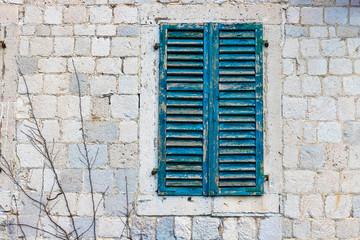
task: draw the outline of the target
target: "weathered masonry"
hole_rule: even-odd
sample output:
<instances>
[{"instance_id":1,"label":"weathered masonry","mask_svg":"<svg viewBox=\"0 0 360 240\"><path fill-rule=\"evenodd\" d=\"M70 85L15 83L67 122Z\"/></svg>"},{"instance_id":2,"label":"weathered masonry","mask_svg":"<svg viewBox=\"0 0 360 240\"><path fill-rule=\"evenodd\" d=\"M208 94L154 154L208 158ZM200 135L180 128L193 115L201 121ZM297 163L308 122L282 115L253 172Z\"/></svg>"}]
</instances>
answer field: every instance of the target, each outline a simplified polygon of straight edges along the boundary
<instances>
[{"instance_id":1,"label":"weathered masonry","mask_svg":"<svg viewBox=\"0 0 360 240\"><path fill-rule=\"evenodd\" d=\"M20 72L25 79L35 114L44 137L57 153L56 172L63 185L74 221L70 221L66 206L59 203L50 208L56 222L65 228L76 225L78 229L88 229L92 222L92 190L95 201L100 202L96 215L96 239L120 239L128 219L133 239L179 240L238 239L244 240L311 239L360 239L360 0L58 0L0 0L1 155L12 161L13 171L17 180L32 197L41 197L54 191L54 174L27 137L31 115L27 91ZM45 228L53 224L39 211L24 193L1 171L0 176L0 239L13 239L25 233L29 239L56 239L53 235L25 227L22 233L15 225L17 211L20 222ZM90 158L97 158L92 168L93 184L89 183L88 170L80 160L84 152L81 129L84 129ZM135 204L129 220L124 211L127 197ZM79 111L79 91L82 103L83 127ZM90 230L82 237L93 240L95 234Z\"/></svg>"}]
</instances>

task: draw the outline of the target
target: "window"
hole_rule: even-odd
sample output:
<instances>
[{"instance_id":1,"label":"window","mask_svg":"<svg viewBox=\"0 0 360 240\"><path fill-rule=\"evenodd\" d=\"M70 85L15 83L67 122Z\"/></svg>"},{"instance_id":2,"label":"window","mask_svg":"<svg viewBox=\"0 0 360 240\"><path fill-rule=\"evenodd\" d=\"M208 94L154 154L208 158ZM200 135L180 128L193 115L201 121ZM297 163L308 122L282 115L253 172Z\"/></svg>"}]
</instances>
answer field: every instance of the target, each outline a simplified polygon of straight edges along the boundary
<instances>
[{"instance_id":1,"label":"window","mask_svg":"<svg viewBox=\"0 0 360 240\"><path fill-rule=\"evenodd\" d=\"M259 195L263 193L263 125L262 74L262 24L233 24L205 23L203 24L162 24L160 28L160 75L159 98L159 165L158 172L159 182L158 195L203 195L207 196L226 195Z\"/></svg>"}]
</instances>

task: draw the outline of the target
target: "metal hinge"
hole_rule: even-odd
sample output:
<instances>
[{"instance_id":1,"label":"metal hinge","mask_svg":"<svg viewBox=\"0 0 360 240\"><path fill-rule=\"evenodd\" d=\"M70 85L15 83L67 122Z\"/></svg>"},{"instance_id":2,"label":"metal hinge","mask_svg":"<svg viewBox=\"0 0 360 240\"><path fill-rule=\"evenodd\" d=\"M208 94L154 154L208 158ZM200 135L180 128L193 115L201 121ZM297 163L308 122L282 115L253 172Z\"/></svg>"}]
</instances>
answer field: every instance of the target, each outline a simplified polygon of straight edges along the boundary
<instances>
[{"instance_id":1,"label":"metal hinge","mask_svg":"<svg viewBox=\"0 0 360 240\"><path fill-rule=\"evenodd\" d=\"M262 44L267 48L269 45L268 40L262 40Z\"/></svg>"},{"instance_id":2,"label":"metal hinge","mask_svg":"<svg viewBox=\"0 0 360 240\"><path fill-rule=\"evenodd\" d=\"M161 44L157 43L155 43L154 48L154 50L158 50L160 48Z\"/></svg>"},{"instance_id":3,"label":"metal hinge","mask_svg":"<svg viewBox=\"0 0 360 240\"><path fill-rule=\"evenodd\" d=\"M6 45L4 41L0 41L1 46L2 48L6 48Z\"/></svg>"},{"instance_id":4,"label":"metal hinge","mask_svg":"<svg viewBox=\"0 0 360 240\"><path fill-rule=\"evenodd\" d=\"M152 175L156 175L158 173L158 169L156 168L154 168L151 173Z\"/></svg>"}]
</instances>

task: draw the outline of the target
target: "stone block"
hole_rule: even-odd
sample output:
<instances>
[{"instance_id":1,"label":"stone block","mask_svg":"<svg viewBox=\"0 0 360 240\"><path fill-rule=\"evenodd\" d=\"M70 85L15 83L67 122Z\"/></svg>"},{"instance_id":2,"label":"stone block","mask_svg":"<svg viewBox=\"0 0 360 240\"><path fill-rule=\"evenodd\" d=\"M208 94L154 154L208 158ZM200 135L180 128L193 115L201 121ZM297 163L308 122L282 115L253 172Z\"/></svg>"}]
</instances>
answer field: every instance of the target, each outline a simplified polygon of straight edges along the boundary
<instances>
[{"instance_id":1,"label":"stone block","mask_svg":"<svg viewBox=\"0 0 360 240\"><path fill-rule=\"evenodd\" d=\"M85 24L87 25L75 25L74 27L74 31L75 35L86 36L90 36L95 35L95 25L91 25Z\"/></svg>"},{"instance_id":2,"label":"stone block","mask_svg":"<svg viewBox=\"0 0 360 240\"><path fill-rule=\"evenodd\" d=\"M96 192L103 193L107 192L111 192L113 191L114 183L114 174L112 170L110 169L92 169L91 175L92 181L93 191ZM87 171L86 170L84 175L85 175L84 179L85 183L84 184L87 191L90 191L90 185L89 176Z\"/></svg>"},{"instance_id":3,"label":"stone block","mask_svg":"<svg viewBox=\"0 0 360 240\"><path fill-rule=\"evenodd\" d=\"M299 201L299 197L300 196L296 195L287 194L284 200L284 215L289 218L298 218L299 216Z\"/></svg>"},{"instance_id":4,"label":"stone block","mask_svg":"<svg viewBox=\"0 0 360 240\"><path fill-rule=\"evenodd\" d=\"M136 119L138 116L138 96L136 95L113 95L111 98L111 114L114 118L123 119Z\"/></svg>"},{"instance_id":5,"label":"stone block","mask_svg":"<svg viewBox=\"0 0 360 240\"><path fill-rule=\"evenodd\" d=\"M333 220L329 220L325 219L326 220L313 220L312 223L312 237L315 238L329 238L327 239L336 237L335 236L335 223Z\"/></svg>"},{"instance_id":6,"label":"stone block","mask_svg":"<svg viewBox=\"0 0 360 240\"><path fill-rule=\"evenodd\" d=\"M342 169L347 167L348 165L348 161L349 155L348 150L348 146L340 144L328 144L326 148L326 166L333 168Z\"/></svg>"},{"instance_id":7,"label":"stone block","mask_svg":"<svg viewBox=\"0 0 360 240\"><path fill-rule=\"evenodd\" d=\"M324 38L328 37L328 31L327 27L319 26L312 26L309 28L310 32L310 37L317 38Z\"/></svg>"},{"instance_id":8,"label":"stone block","mask_svg":"<svg viewBox=\"0 0 360 240\"><path fill-rule=\"evenodd\" d=\"M44 159L42 155L30 144L18 144L16 148L17 154L20 164L21 167L26 168L38 168L43 167L44 161Z\"/></svg>"},{"instance_id":9,"label":"stone block","mask_svg":"<svg viewBox=\"0 0 360 240\"><path fill-rule=\"evenodd\" d=\"M81 73L93 73L95 69L95 60L94 58L84 57L77 57L69 60L68 69L69 67L69 72L75 72L75 70L76 68L76 72ZM75 65L75 68L74 67Z\"/></svg>"},{"instance_id":10,"label":"stone block","mask_svg":"<svg viewBox=\"0 0 360 240\"><path fill-rule=\"evenodd\" d=\"M344 89L344 93L348 95L359 95L360 91L360 77L354 76L350 76L348 77L344 77L343 80Z\"/></svg>"},{"instance_id":11,"label":"stone block","mask_svg":"<svg viewBox=\"0 0 360 240\"><path fill-rule=\"evenodd\" d=\"M135 94L139 93L139 89L138 84L139 80L137 76L120 76L118 77L119 81L119 89L118 93L121 94Z\"/></svg>"},{"instance_id":12,"label":"stone block","mask_svg":"<svg viewBox=\"0 0 360 240\"><path fill-rule=\"evenodd\" d=\"M115 142L117 139L117 131L118 131L116 122L110 121L105 122L95 121L87 121L85 126L86 130L86 135L89 142L96 142L94 141L101 142Z\"/></svg>"},{"instance_id":13,"label":"stone block","mask_svg":"<svg viewBox=\"0 0 360 240\"><path fill-rule=\"evenodd\" d=\"M116 34L116 26L114 25L98 25L96 31L97 36L115 36Z\"/></svg>"},{"instance_id":14,"label":"stone block","mask_svg":"<svg viewBox=\"0 0 360 240\"><path fill-rule=\"evenodd\" d=\"M40 59L38 60L38 64L39 72L46 73L61 73L66 71L66 59L62 58L50 58L46 59Z\"/></svg>"},{"instance_id":15,"label":"stone block","mask_svg":"<svg viewBox=\"0 0 360 240\"><path fill-rule=\"evenodd\" d=\"M62 128L62 141L67 142L79 142L81 139L81 123L77 121L73 120L63 120L61 130Z\"/></svg>"},{"instance_id":16,"label":"stone block","mask_svg":"<svg viewBox=\"0 0 360 240\"><path fill-rule=\"evenodd\" d=\"M295 7L291 6L292 7L287 8L286 15L286 19L288 23L299 23L300 9L299 7Z\"/></svg>"},{"instance_id":17,"label":"stone block","mask_svg":"<svg viewBox=\"0 0 360 240\"><path fill-rule=\"evenodd\" d=\"M312 194L308 195L303 195L301 199L300 210L300 217L301 219L306 218L319 218L324 216L324 203L321 195L319 194Z\"/></svg>"},{"instance_id":18,"label":"stone block","mask_svg":"<svg viewBox=\"0 0 360 240\"><path fill-rule=\"evenodd\" d=\"M354 219L350 219L348 220L343 220L336 222L336 233L337 231L336 237L343 239L355 239L359 237L359 221Z\"/></svg>"},{"instance_id":19,"label":"stone block","mask_svg":"<svg viewBox=\"0 0 360 240\"><path fill-rule=\"evenodd\" d=\"M347 40L347 44L348 54L351 56L359 56L360 39L360 38L348 38Z\"/></svg>"},{"instance_id":20,"label":"stone block","mask_svg":"<svg viewBox=\"0 0 360 240\"><path fill-rule=\"evenodd\" d=\"M319 172L316 177L316 190L320 193L324 194L328 194L335 193L339 191L339 183L340 181L339 174L337 171L329 170L323 170Z\"/></svg>"},{"instance_id":21,"label":"stone block","mask_svg":"<svg viewBox=\"0 0 360 240\"><path fill-rule=\"evenodd\" d=\"M129 58L125 58L123 64L123 68L124 74L133 75L137 74L138 72L139 67L138 62L138 58L136 57L133 57Z\"/></svg>"},{"instance_id":22,"label":"stone block","mask_svg":"<svg viewBox=\"0 0 360 240\"><path fill-rule=\"evenodd\" d=\"M306 58L311 57L317 57L320 55L319 42L317 39L302 39L300 42L300 49L302 56Z\"/></svg>"},{"instance_id":23,"label":"stone block","mask_svg":"<svg viewBox=\"0 0 360 240\"><path fill-rule=\"evenodd\" d=\"M191 224L192 222L190 217L175 217L174 228L174 230L175 238L181 240L191 240Z\"/></svg>"},{"instance_id":24,"label":"stone block","mask_svg":"<svg viewBox=\"0 0 360 240\"><path fill-rule=\"evenodd\" d=\"M283 114L284 118L293 119L305 119L307 110L307 100L303 98L297 98L283 97Z\"/></svg>"},{"instance_id":25,"label":"stone block","mask_svg":"<svg viewBox=\"0 0 360 240\"><path fill-rule=\"evenodd\" d=\"M112 19L113 14L111 8L106 6L93 6L89 8L89 22L92 23L110 23Z\"/></svg>"},{"instance_id":26,"label":"stone block","mask_svg":"<svg viewBox=\"0 0 360 240\"><path fill-rule=\"evenodd\" d=\"M60 137L60 128L58 120L43 120L42 123L42 134L45 139L50 143L59 141Z\"/></svg>"},{"instance_id":27,"label":"stone block","mask_svg":"<svg viewBox=\"0 0 360 240\"><path fill-rule=\"evenodd\" d=\"M324 95L329 96L337 97L341 95L342 93L342 82L341 78L334 76L329 76L322 79L322 87ZM359 86L360 88L360 85Z\"/></svg>"},{"instance_id":28,"label":"stone block","mask_svg":"<svg viewBox=\"0 0 360 240\"><path fill-rule=\"evenodd\" d=\"M53 39L49 37L35 37L30 40L30 55L35 56L49 56L52 54L53 50Z\"/></svg>"},{"instance_id":29,"label":"stone block","mask_svg":"<svg viewBox=\"0 0 360 240\"><path fill-rule=\"evenodd\" d=\"M112 194L113 193L109 194L106 194L104 198L104 210L105 210L104 214L107 216L112 216L112 217L116 216L120 217L126 215L127 210L126 206L128 201L129 210L131 210L134 202L133 195L129 193L127 197L126 194L122 193Z\"/></svg>"},{"instance_id":30,"label":"stone block","mask_svg":"<svg viewBox=\"0 0 360 240\"><path fill-rule=\"evenodd\" d=\"M350 59L342 58L338 59L330 59L329 66L329 73L337 75L351 74L352 72L352 63Z\"/></svg>"},{"instance_id":31,"label":"stone block","mask_svg":"<svg viewBox=\"0 0 360 240\"><path fill-rule=\"evenodd\" d=\"M175 240L174 233L174 221L173 217L163 217L157 219L156 235L156 239L159 240Z\"/></svg>"},{"instance_id":32,"label":"stone block","mask_svg":"<svg viewBox=\"0 0 360 240\"><path fill-rule=\"evenodd\" d=\"M303 136L304 142L309 143L313 143L317 142L317 126L316 122L305 122L304 125Z\"/></svg>"},{"instance_id":33,"label":"stone block","mask_svg":"<svg viewBox=\"0 0 360 240\"><path fill-rule=\"evenodd\" d=\"M109 110L110 108L108 98L105 98L92 96L92 108L91 115L94 119L98 119L107 118L110 116L110 112Z\"/></svg>"},{"instance_id":34,"label":"stone block","mask_svg":"<svg viewBox=\"0 0 360 240\"><path fill-rule=\"evenodd\" d=\"M341 189L342 193L360 193L360 187L358 183L360 180L360 171L358 170L344 170L341 175Z\"/></svg>"},{"instance_id":35,"label":"stone block","mask_svg":"<svg viewBox=\"0 0 360 240\"><path fill-rule=\"evenodd\" d=\"M117 75L122 74L122 60L119 58L102 58L97 60L97 71L98 73L111 74L115 74ZM125 66L124 67L124 72L125 70ZM123 63L125 64L125 62Z\"/></svg>"},{"instance_id":36,"label":"stone block","mask_svg":"<svg viewBox=\"0 0 360 240\"><path fill-rule=\"evenodd\" d=\"M38 94L42 92L43 80L43 76L41 75L22 75L24 76L20 77L18 85L18 93L22 94L26 94L27 92L27 91L31 94ZM27 84L27 86L28 88L26 90L25 80Z\"/></svg>"},{"instance_id":37,"label":"stone block","mask_svg":"<svg viewBox=\"0 0 360 240\"><path fill-rule=\"evenodd\" d=\"M130 25L120 25L122 26L118 26L117 35L118 36L123 37L134 36L138 36L139 34L139 28L138 26Z\"/></svg>"},{"instance_id":38,"label":"stone block","mask_svg":"<svg viewBox=\"0 0 360 240\"><path fill-rule=\"evenodd\" d=\"M113 167L118 167L122 168L135 167L137 166L138 148L137 144L135 143L128 143L124 144L116 144L110 145L109 149L110 161L110 165Z\"/></svg>"},{"instance_id":39,"label":"stone block","mask_svg":"<svg viewBox=\"0 0 360 240\"><path fill-rule=\"evenodd\" d=\"M85 194L80 194L77 201L77 205L76 207L78 216L93 216L92 205L92 198L91 194L87 193ZM96 215L99 216L103 215L104 211L104 205L102 201L103 201L103 196L100 194L95 193L93 196L94 196L94 200L97 211L96 210Z\"/></svg>"},{"instance_id":40,"label":"stone block","mask_svg":"<svg viewBox=\"0 0 360 240\"><path fill-rule=\"evenodd\" d=\"M318 25L322 25L323 23L323 8L315 7L303 7L301 10L301 23L303 24Z\"/></svg>"},{"instance_id":41,"label":"stone block","mask_svg":"<svg viewBox=\"0 0 360 240\"><path fill-rule=\"evenodd\" d=\"M138 134L138 126L136 122L134 121L121 121L119 125L119 140L122 142L132 142L137 140Z\"/></svg>"},{"instance_id":42,"label":"stone block","mask_svg":"<svg viewBox=\"0 0 360 240\"><path fill-rule=\"evenodd\" d=\"M335 120L336 118L337 112L336 103L334 99L330 97L320 97L318 98L314 98L309 100L308 110L309 112L309 118L312 120Z\"/></svg>"},{"instance_id":43,"label":"stone block","mask_svg":"<svg viewBox=\"0 0 360 240\"><path fill-rule=\"evenodd\" d=\"M81 192L83 188L83 170L79 169L62 169L62 170L58 172L60 182L62 183L62 187L65 192Z\"/></svg>"},{"instance_id":44,"label":"stone block","mask_svg":"<svg viewBox=\"0 0 360 240\"><path fill-rule=\"evenodd\" d=\"M327 7L329 8L325 8L325 18L324 16L325 23L330 24L346 24L348 21L348 9L343 7Z\"/></svg>"},{"instance_id":45,"label":"stone block","mask_svg":"<svg viewBox=\"0 0 360 240\"><path fill-rule=\"evenodd\" d=\"M351 196L345 195L336 195L331 196L327 196L326 198L325 205L325 213L326 217L331 218L339 219L340 218L346 218L350 217L350 213L352 208L352 201Z\"/></svg>"},{"instance_id":46,"label":"stone block","mask_svg":"<svg viewBox=\"0 0 360 240\"><path fill-rule=\"evenodd\" d=\"M36 35L39 36L50 36L50 26L46 25L40 25L36 27Z\"/></svg>"},{"instance_id":47,"label":"stone block","mask_svg":"<svg viewBox=\"0 0 360 240\"><path fill-rule=\"evenodd\" d=\"M338 37L345 37L347 38L352 37L358 37L360 33L360 27L358 26L338 26L337 31L337 32Z\"/></svg>"},{"instance_id":48,"label":"stone block","mask_svg":"<svg viewBox=\"0 0 360 240\"><path fill-rule=\"evenodd\" d=\"M116 78L115 76L105 75L99 75L92 77L90 80L90 94L93 95L102 95L116 92L117 83Z\"/></svg>"},{"instance_id":49,"label":"stone block","mask_svg":"<svg viewBox=\"0 0 360 240\"><path fill-rule=\"evenodd\" d=\"M106 38L92 38L92 55L95 56L108 56L110 51L110 39Z\"/></svg>"},{"instance_id":50,"label":"stone block","mask_svg":"<svg viewBox=\"0 0 360 240\"><path fill-rule=\"evenodd\" d=\"M51 27L52 31L52 35L55 36L69 36L73 37L73 27L71 26L64 25L66 26L60 25L54 25Z\"/></svg>"},{"instance_id":51,"label":"stone block","mask_svg":"<svg viewBox=\"0 0 360 240\"><path fill-rule=\"evenodd\" d=\"M122 169L117 169L116 174L115 172L116 184L115 188L117 189L117 191L126 193L126 188L129 193L135 192L137 191L138 173L136 168L126 168Z\"/></svg>"},{"instance_id":52,"label":"stone block","mask_svg":"<svg viewBox=\"0 0 360 240\"><path fill-rule=\"evenodd\" d=\"M239 239L244 240L250 240L255 239L257 234L256 223L255 219L250 217L240 217L238 223L238 233Z\"/></svg>"},{"instance_id":53,"label":"stone block","mask_svg":"<svg viewBox=\"0 0 360 240\"><path fill-rule=\"evenodd\" d=\"M45 75L44 82L44 93L47 94L65 94L69 92L69 87L70 89L69 83L69 79L68 75L62 74L58 75L57 73L56 75L50 74L52 75Z\"/></svg>"},{"instance_id":54,"label":"stone block","mask_svg":"<svg viewBox=\"0 0 360 240\"><path fill-rule=\"evenodd\" d=\"M101 218L100 217L98 226L99 230L98 233L100 237L117 237L123 235L124 223L125 220L118 218Z\"/></svg>"},{"instance_id":55,"label":"stone block","mask_svg":"<svg viewBox=\"0 0 360 240\"><path fill-rule=\"evenodd\" d=\"M258 239L261 240L280 240L282 239L281 228L282 230L281 222L281 218L279 217L271 217L263 219L260 223Z\"/></svg>"},{"instance_id":56,"label":"stone block","mask_svg":"<svg viewBox=\"0 0 360 240\"><path fill-rule=\"evenodd\" d=\"M318 135L318 141L321 142L334 143L338 143L342 142L342 127L340 123L332 122L320 122L318 125L318 131L317 129Z\"/></svg>"},{"instance_id":57,"label":"stone block","mask_svg":"<svg viewBox=\"0 0 360 240\"><path fill-rule=\"evenodd\" d=\"M353 217L355 218L359 218L360 216L360 197L359 195L355 195L354 197L353 195Z\"/></svg>"},{"instance_id":58,"label":"stone block","mask_svg":"<svg viewBox=\"0 0 360 240\"><path fill-rule=\"evenodd\" d=\"M309 238L311 233L310 228L310 221L308 220L295 220L293 224L293 233L294 237L301 239L305 239Z\"/></svg>"},{"instance_id":59,"label":"stone block","mask_svg":"<svg viewBox=\"0 0 360 240\"><path fill-rule=\"evenodd\" d=\"M345 41L341 41L340 39L332 39L328 40L323 40L321 41L322 49L322 55L328 57L340 57L345 55L346 53Z\"/></svg>"},{"instance_id":60,"label":"stone block","mask_svg":"<svg viewBox=\"0 0 360 240\"><path fill-rule=\"evenodd\" d=\"M75 53L76 55L85 56L89 56L90 54L90 38L86 37L78 37L80 38L76 38L75 45Z\"/></svg>"},{"instance_id":61,"label":"stone block","mask_svg":"<svg viewBox=\"0 0 360 240\"><path fill-rule=\"evenodd\" d=\"M192 239L196 240L207 239L220 239L219 231L219 227L221 224L220 219L216 218L204 217L195 217L193 220L193 226Z\"/></svg>"},{"instance_id":62,"label":"stone block","mask_svg":"<svg viewBox=\"0 0 360 240\"><path fill-rule=\"evenodd\" d=\"M304 75L301 79L302 83L302 91L305 96L317 96L321 94L321 82L318 76L308 76Z\"/></svg>"},{"instance_id":63,"label":"stone block","mask_svg":"<svg viewBox=\"0 0 360 240\"><path fill-rule=\"evenodd\" d=\"M354 7L350 8L350 24L353 25L359 25L360 23L360 8L357 8Z\"/></svg>"},{"instance_id":64,"label":"stone block","mask_svg":"<svg viewBox=\"0 0 360 240\"><path fill-rule=\"evenodd\" d=\"M287 25L286 27L285 25L285 30L286 36L292 37L295 38L304 37L308 37L309 33L308 34L308 29L304 27L297 26L291 25Z\"/></svg>"},{"instance_id":65,"label":"stone block","mask_svg":"<svg viewBox=\"0 0 360 240\"><path fill-rule=\"evenodd\" d=\"M114 56L120 57L129 56L138 56L139 54L139 40L140 39L136 38L116 37L112 39L111 54Z\"/></svg>"},{"instance_id":66,"label":"stone block","mask_svg":"<svg viewBox=\"0 0 360 240\"><path fill-rule=\"evenodd\" d=\"M299 40L295 38L286 38L283 48L282 52L282 56L286 58L294 58L298 57L299 53Z\"/></svg>"},{"instance_id":67,"label":"stone block","mask_svg":"<svg viewBox=\"0 0 360 240\"><path fill-rule=\"evenodd\" d=\"M293 168L297 167L299 156L299 151L297 146L287 145L285 147L284 145L283 160L283 166L287 168Z\"/></svg>"},{"instance_id":68,"label":"stone block","mask_svg":"<svg viewBox=\"0 0 360 240\"><path fill-rule=\"evenodd\" d=\"M27 24L41 24L43 21L43 12L41 8L37 6L33 5L26 5L24 8L24 23ZM3 22L2 19L1 22Z\"/></svg>"},{"instance_id":69,"label":"stone block","mask_svg":"<svg viewBox=\"0 0 360 240\"><path fill-rule=\"evenodd\" d=\"M284 174L285 184L285 191L289 193L299 193L303 194L308 193L313 191L315 178L316 174L314 171L306 170L285 170Z\"/></svg>"},{"instance_id":70,"label":"stone block","mask_svg":"<svg viewBox=\"0 0 360 240\"><path fill-rule=\"evenodd\" d=\"M309 59L308 62L308 71L309 75L325 75L327 72L327 60L325 59Z\"/></svg>"},{"instance_id":71,"label":"stone block","mask_svg":"<svg viewBox=\"0 0 360 240\"><path fill-rule=\"evenodd\" d=\"M295 70L295 65L293 59L283 59L282 63L283 67L283 74L288 76L293 74Z\"/></svg>"},{"instance_id":72,"label":"stone block","mask_svg":"<svg viewBox=\"0 0 360 240\"><path fill-rule=\"evenodd\" d=\"M62 22L62 6L60 5L54 5L46 8L44 14L44 22L47 24L61 24Z\"/></svg>"},{"instance_id":73,"label":"stone block","mask_svg":"<svg viewBox=\"0 0 360 240\"><path fill-rule=\"evenodd\" d=\"M155 233L156 219L153 217L134 217L133 222L132 220L132 225L131 232L132 230L132 235L134 238L135 239L139 239L150 240L155 238Z\"/></svg>"},{"instance_id":74,"label":"stone block","mask_svg":"<svg viewBox=\"0 0 360 240\"><path fill-rule=\"evenodd\" d=\"M136 7L130 6L124 6L123 5L116 7L114 10L114 22L117 23L136 23L139 21L138 18L138 11Z\"/></svg>"},{"instance_id":75,"label":"stone block","mask_svg":"<svg viewBox=\"0 0 360 240\"><path fill-rule=\"evenodd\" d=\"M39 96L35 96L32 98L33 108L34 114L36 118L54 118L56 114L56 98L55 96L45 95L37 95Z\"/></svg>"},{"instance_id":76,"label":"stone block","mask_svg":"<svg viewBox=\"0 0 360 240\"><path fill-rule=\"evenodd\" d=\"M72 74L70 78L70 92L74 94L78 94L79 92L79 84L80 86L80 94L83 95L87 94L87 83L88 79L87 75L78 73L80 74Z\"/></svg>"},{"instance_id":77,"label":"stone block","mask_svg":"<svg viewBox=\"0 0 360 240\"><path fill-rule=\"evenodd\" d=\"M343 97L338 99L338 113L339 119L340 121L355 120L355 99L352 97Z\"/></svg>"},{"instance_id":78,"label":"stone block","mask_svg":"<svg viewBox=\"0 0 360 240\"><path fill-rule=\"evenodd\" d=\"M19 68L21 73L24 74L29 74L34 73L36 72L36 68L37 62L36 58L20 58L19 61Z\"/></svg>"},{"instance_id":79,"label":"stone block","mask_svg":"<svg viewBox=\"0 0 360 240\"><path fill-rule=\"evenodd\" d=\"M349 146L349 167L352 168L360 168L360 146Z\"/></svg>"},{"instance_id":80,"label":"stone block","mask_svg":"<svg viewBox=\"0 0 360 240\"><path fill-rule=\"evenodd\" d=\"M78 96L75 96L68 95L64 96L59 96L58 99L57 112L57 116L63 119L67 119L74 118L80 119L80 112L79 103L80 101ZM91 99L87 96L88 97L83 97L81 98L82 110L82 114L85 119L89 117L90 115L90 103Z\"/></svg>"},{"instance_id":81,"label":"stone block","mask_svg":"<svg viewBox=\"0 0 360 240\"><path fill-rule=\"evenodd\" d=\"M300 166L304 168L311 169L313 170L324 166L325 164L325 150L323 146L319 145L308 145L310 146L305 146L301 147L300 158Z\"/></svg>"},{"instance_id":82,"label":"stone block","mask_svg":"<svg viewBox=\"0 0 360 240\"><path fill-rule=\"evenodd\" d=\"M85 6L69 6L64 8L64 15L63 17L64 23L82 23L86 22L87 19L86 8Z\"/></svg>"},{"instance_id":83,"label":"stone block","mask_svg":"<svg viewBox=\"0 0 360 240\"><path fill-rule=\"evenodd\" d=\"M100 144L94 145L87 145L87 150L88 154L86 154L83 144L70 144L68 148L68 158L69 166L72 167L79 167L86 168L87 164L86 155L88 155L88 158L91 166L97 167L100 166L104 166L107 164L108 160L108 156L107 145Z\"/></svg>"},{"instance_id":84,"label":"stone block","mask_svg":"<svg viewBox=\"0 0 360 240\"><path fill-rule=\"evenodd\" d=\"M74 43L74 38L68 37L56 37L54 41L54 46L55 56L71 56L73 55Z\"/></svg>"},{"instance_id":85,"label":"stone block","mask_svg":"<svg viewBox=\"0 0 360 240\"><path fill-rule=\"evenodd\" d=\"M353 144L358 144L360 140L360 123L356 122L347 122L343 124L344 143Z\"/></svg>"}]
</instances>

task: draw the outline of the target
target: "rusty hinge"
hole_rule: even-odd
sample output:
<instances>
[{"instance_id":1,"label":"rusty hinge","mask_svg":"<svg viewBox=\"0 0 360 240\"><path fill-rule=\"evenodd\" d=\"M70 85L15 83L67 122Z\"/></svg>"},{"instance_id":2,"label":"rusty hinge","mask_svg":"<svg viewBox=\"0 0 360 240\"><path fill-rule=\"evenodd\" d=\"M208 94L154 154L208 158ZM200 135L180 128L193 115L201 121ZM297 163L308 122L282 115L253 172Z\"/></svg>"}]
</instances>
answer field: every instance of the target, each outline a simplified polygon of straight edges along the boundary
<instances>
[{"instance_id":1,"label":"rusty hinge","mask_svg":"<svg viewBox=\"0 0 360 240\"><path fill-rule=\"evenodd\" d=\"M262 42L266 48L270 45L269 44L268 40L263 40Z\"/></svg>"},{"instance_id":2,"label":"rusty hinge","mask_svg":"<svg viewBox=\"0 0 360 240\"><path fill-rule=\"evenodd\" d=\"M152 175L156 175L158 173L158 169L156 168L154 168L151 173Z\"/></svg>"},{"instance_id":3,"label":"rusty hinge","mask_svg":"<svg viewBox=\"0 0 360 240\"><path fill-rule=\"evenodd\" d=\"M6 48L6 45L4 41L0 41L1 46L2 48Z\"/></svg>"},{"instance_id":4,"label":"rusty hinge","mask_svg":"<svg viewBox=\"0 0 360 240\"><path fill-rule=\"evenodd\" d=\"M269 181L269 175L263 175L262 177L264 180L264 182Z\"/></svg>"},{"instance_id":5,"label":"rusty hinge","mask_svg":"<svg viewBox=\"0 0 360 240\"><path fill-rule=\"evenodd\" d=\"M157 43L155 43L154 48L154 50L158 50L160 48L161 44Z\"/></svg>"}]
</instances>

